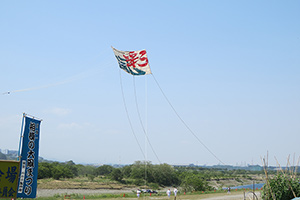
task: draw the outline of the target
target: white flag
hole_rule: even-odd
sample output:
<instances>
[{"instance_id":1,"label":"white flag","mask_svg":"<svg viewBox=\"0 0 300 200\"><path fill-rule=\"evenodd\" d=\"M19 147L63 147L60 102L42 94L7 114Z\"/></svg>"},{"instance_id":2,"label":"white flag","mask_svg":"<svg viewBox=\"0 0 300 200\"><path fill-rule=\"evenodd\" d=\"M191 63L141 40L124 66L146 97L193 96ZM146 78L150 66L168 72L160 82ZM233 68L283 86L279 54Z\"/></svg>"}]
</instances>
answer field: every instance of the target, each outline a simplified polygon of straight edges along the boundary
<instances>
[{"instance_id":1,"label":"white flag","mask_svg":"<svg viewBox=\"0 0 300 200\"><path fill-rule=\"evenodd\" d=\"M144 75L151 74L151 72L147 56L146 50L134 51L120 51L112 47L113 50L116 58L117 58L120 68L127 72L128 73L134 75Z\"/></svg>"}]
</instances>

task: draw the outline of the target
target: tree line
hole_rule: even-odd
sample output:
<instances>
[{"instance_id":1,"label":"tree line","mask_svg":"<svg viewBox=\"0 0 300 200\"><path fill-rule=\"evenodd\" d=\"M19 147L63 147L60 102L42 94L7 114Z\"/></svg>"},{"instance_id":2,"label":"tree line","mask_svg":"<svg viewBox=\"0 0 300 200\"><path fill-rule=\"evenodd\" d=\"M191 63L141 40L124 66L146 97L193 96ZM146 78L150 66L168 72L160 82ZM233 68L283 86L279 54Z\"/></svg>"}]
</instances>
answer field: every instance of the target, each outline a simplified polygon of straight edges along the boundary
<instances>
[{"instance_id":1,"label":"tree line","mask_svg":"<svg viewBox=\"0 0 300 200\"><path fill-rule=\"evenodd\" d=\"M43 162L39 163L38 174L38 179L49 178L57 179L66 178L73 178L83 176L88 177L90 181L93 181L95 177L104 177L125 184L133 184L139 186L147 184L151 186L154 190L160 187L169 186L181 186L186 191L202 191L213 190L213 188L208 185L208 181L212 180L237 179L241 177L252 179L249 175L251 172L243 170L209 169L200 167L186 167L180 166L174 167L170 165L166 164L153 165L151 162L137 161L130 165L128 165L118 168L113 167L109 165L105 165L97 167L89 165L76 164L72 161L62 163L58 162Z\"/></svg>"}]
</instances>

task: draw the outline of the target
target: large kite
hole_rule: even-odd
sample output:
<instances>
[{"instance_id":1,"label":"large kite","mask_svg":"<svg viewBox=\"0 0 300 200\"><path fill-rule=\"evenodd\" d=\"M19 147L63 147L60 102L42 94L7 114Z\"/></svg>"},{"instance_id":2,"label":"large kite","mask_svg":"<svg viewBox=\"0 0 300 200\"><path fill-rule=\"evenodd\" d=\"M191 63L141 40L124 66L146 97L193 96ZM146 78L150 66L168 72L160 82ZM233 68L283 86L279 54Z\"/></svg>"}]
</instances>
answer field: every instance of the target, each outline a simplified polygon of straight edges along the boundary
<instances>
[{"instance_id":1,"label":"large kite","mask_svg":"<svg viewBox=\"0 0 300 200\"><path fill-rule=\"evenodd\" d=\"M128 73L134 75L144 75L151 74L151 72L147 57L146 50L134 51L121 51L116 49L112 47L113 50L116 58L117 58L120 68L127 72Z\"/></svg>"}]
</instances>

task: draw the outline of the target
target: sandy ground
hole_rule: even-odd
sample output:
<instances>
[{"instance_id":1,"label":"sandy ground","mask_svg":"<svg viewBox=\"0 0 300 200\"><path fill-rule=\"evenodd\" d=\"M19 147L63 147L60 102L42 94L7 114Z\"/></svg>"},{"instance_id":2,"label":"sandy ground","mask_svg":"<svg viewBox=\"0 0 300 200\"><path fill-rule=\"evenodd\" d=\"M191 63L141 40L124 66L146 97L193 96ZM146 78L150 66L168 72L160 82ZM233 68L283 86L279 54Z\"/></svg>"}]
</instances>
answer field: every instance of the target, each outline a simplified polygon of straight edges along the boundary
<instances>
[{"instance_id":1,"label":"sandy ground","mask_svg":"<svg viewBox=\"0 0 300 200\"><path fill-rule=\"evenodd\" d=\"M61 195L68 194L80 194L84 195L101 194L117 194L132 193L132 189L122 190L111 190L101 189L97 190L77 189L55 189L57 190L49 189L38 189L37 194L38 197L46 197L53 196L56 194L63 194ZM211 195L213 196L206 197L199 195L195 197L194 195L181 195L177 197L177 200L193 200L197 199L206 200L244 200L244 194L242 193L233 193L229 194L225 193L227 194L217 196L215 195ZM169 199L167 197L155 196L151 197L146 197L146 199L159 199L161 200L165 199ZM257 192L256 194L259 200L261 200L260 193L261 192ZM168 200L172 200L175 198L173 197L172 197ZM141 200L145 198L140 198ZM125 198L128 199L132 199L130 198Z\"/></svg>"}]
</instances>

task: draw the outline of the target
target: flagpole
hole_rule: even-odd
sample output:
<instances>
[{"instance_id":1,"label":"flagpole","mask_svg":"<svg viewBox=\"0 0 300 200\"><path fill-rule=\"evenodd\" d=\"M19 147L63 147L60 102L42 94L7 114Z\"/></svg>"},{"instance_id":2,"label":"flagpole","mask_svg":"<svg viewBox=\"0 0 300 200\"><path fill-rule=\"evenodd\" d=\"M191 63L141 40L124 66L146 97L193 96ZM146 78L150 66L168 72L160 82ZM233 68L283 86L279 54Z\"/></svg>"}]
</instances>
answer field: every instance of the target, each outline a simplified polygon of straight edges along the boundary
<instances>
[{"instance_id":1,"label":"flagpole","mask_svg":"<svg viewBox=\"0 0 300 200\"><path fill-rule=\"evenodd\" d=\"M21 143L23 135L22 137L23 130L24 120L24 119L26 115L27 114L23 113L22 120L21 130L20 134L19 147L17 161L21 160L20 159L20 155Z\"/></svg>"}]
</instances>

